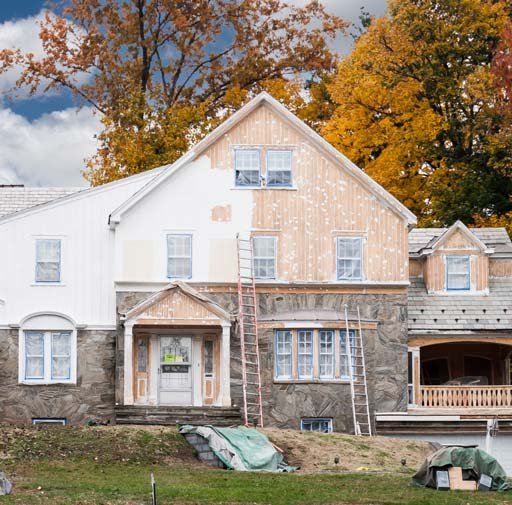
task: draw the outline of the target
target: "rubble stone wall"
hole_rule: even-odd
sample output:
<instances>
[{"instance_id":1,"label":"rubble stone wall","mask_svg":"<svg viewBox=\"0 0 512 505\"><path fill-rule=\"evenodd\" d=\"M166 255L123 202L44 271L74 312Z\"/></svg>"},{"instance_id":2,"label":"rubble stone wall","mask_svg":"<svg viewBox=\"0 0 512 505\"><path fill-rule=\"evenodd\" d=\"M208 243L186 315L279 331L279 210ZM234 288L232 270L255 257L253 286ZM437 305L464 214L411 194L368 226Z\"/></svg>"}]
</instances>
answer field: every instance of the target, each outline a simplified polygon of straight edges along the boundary
<instances>
[{"instance_id":1,"label":"rubble stone wall","mask_svg":"<svg viewBox=\"0 0 512 505\"><path fill-rule=\"evenodd\" d=\"M72 385L63 384L45 385L26 385L18 383L18 330L12 330L0 330L0 422L15 423L31 423L32 419L45 417L64 418L71 424L80 424L89 419L113 422L115 382L114 384L115 331L93 330L77 330L77 383Z\"/></svg>"}]
</instances>

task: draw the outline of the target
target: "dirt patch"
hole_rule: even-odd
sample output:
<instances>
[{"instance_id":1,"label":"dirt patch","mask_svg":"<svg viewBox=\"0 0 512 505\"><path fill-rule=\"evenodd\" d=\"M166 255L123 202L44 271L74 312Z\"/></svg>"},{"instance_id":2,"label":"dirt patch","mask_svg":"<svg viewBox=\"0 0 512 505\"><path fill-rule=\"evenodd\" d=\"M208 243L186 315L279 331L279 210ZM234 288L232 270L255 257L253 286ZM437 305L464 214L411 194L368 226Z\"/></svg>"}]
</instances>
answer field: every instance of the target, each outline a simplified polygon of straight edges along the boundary
<instances>
[{"instance_id":1,"label":"dirt patch","mask_svg":"<svg viewBox=\"0 0 512 505\"><path fill-rule=\"evenodd\" d=\"M291 465L300 466L301 473L345 472L352 471L393 472L408 473L418 468L428 454L434 452L430 443L383 437L358 437L339 433L325 434L270 428L264 428L264 432L274 444L283 450L286 462ZM335 464L335 458L340 462ZM401 463L405 459L405 466Z\"/></svg>"}]
</instances>

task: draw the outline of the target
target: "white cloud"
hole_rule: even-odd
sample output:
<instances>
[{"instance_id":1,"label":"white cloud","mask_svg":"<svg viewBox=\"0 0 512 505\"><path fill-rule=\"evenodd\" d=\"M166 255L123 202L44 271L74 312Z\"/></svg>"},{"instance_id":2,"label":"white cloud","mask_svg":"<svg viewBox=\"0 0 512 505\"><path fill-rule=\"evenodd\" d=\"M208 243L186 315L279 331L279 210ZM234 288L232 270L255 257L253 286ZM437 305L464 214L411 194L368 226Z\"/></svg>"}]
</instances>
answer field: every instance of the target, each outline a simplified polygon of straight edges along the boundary
<instances>
[{"instance_id":1,"label":"white cloud","mask_svg":"<svg viewBox=\"0 0 512 505\"><path fill-rule=\"evenodd\" d=\"M41 40L39 37L40 23L44 21L47 10L43 9L36 15L11 21L6 21L0 24L0 49L20 49L25 53L31 53L37 58L44 57L44 52ZM8 91L15 86L16 82L20 75L21 68L16 66L1 74L0 75L0 93ZM27 99L29 90L25 89L17 89L12 98L17 99ZM75 79L77 83L84 82L89 78L86 73L76 75ZM41 96L44 92L41 88L35 96ZM51 94L57 94L56 89Z\"/></svg>"},{"instance_id":2,"label":"white cloud","mask_svg":"<svg viewBox=\"0 0 512 505\"><path fill-rule=\"evenodd\" d=\"M84 168L84 159L94 153L97 147L97 143L94 137L101 129L99 117L93 114L92 109L85 107L80 110L73 108L49 113L31 121L7 108L0 108L0 183L23 183L29 186L75 186L88 185L79 172Z\"/></svg>"}]
</instances>

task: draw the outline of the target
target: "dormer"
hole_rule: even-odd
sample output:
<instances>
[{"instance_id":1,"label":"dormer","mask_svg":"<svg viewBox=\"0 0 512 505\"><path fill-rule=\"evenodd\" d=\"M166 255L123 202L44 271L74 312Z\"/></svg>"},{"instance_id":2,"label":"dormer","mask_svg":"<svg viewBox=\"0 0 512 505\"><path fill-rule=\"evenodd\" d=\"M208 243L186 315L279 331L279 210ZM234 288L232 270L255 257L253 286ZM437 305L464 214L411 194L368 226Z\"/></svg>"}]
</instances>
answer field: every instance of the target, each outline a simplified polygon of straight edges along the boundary
<instances>
[{"instance_id":1,"label":"dormer","mask_svg":"<svg viewBox=\"0 0 512 505\"><path fill-rule=\"evenodd\" d=\"M427 243L418 253L416 257L419 263L415 265L416 270L421 271L425 284L428 293L437 294L469 294L488 294L489 288L489 257L494 251L485 244L469 229L462 222L458 221L449 228L442 230Z\"/></svg>"}]
</instances>

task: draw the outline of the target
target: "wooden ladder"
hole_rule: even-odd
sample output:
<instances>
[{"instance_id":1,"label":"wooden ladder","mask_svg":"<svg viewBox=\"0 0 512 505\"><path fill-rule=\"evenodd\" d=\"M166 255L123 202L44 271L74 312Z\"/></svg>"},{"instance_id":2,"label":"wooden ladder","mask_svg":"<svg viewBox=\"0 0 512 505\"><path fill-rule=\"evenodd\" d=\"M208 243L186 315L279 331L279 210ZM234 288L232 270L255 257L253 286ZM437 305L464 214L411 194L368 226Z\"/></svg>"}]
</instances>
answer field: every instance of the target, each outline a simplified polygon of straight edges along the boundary
<instances>
[{"instance_id":1,"label":"wooden ladder","mask_svg":"<svg viewBox=\"0 0 512 505\"><path fill-rule=\"evenodd\" d=\"M255 425L263 428L262 394L261 389L260 361L258 337L257 312L257 301L254 274L252 243L250 235L245 238L237 233L238 278L239 331L240 335L242 373L243 415L245 426Z\"/></svg>"},{"instance_id":2,"label":"wooden ladder","mask_svg":"<svg viewBox=\"0 0 512 505\"><path fill-rule=\"evenodd\" d=\"M345 308L346 340L348 363L353 414L354 434L361 436L372 436L372 429L368 397L367 380L362 331L359 306L357 309L358 327L352 339L349 329L347 305Z\"/></svg>"}]
</instances>

